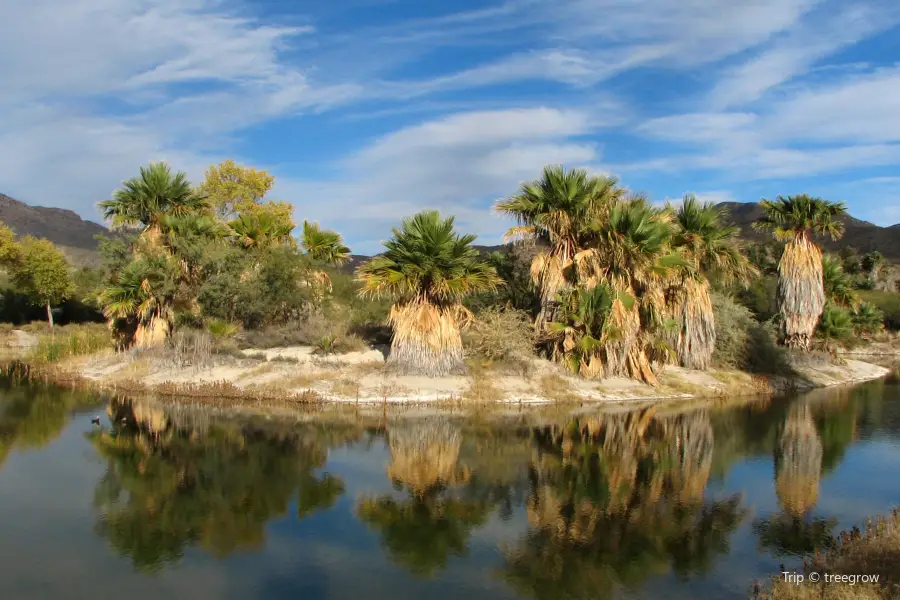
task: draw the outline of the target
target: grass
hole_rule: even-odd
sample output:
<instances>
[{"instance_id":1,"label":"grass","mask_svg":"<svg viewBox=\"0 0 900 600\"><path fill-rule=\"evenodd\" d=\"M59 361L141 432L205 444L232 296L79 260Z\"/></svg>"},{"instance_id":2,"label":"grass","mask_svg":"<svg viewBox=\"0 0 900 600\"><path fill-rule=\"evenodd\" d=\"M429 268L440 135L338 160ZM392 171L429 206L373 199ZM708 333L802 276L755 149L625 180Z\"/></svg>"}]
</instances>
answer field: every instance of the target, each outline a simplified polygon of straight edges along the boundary
<instances>
[{"instance_id":1,"label":"grass","mask_svg":"<svg viewBox=\"0 0 900 600\"><path fill-rule=\"evenodd\" d=\"M833 549L813 558L802 572L806 580L801 583L786 582L780 574L772 579L768 589L761 589L756 585L751 597L755 600L895 600L900 598L900 509L895 509L890 516L869 520L862 531L857 528L841 534ZM809 581L809 576L812 572L839 575L875 575L879 577L878 583L841 583L820 581L815 583Z\"/></svg>"},{"instance_id":2,"label":"grass","mask_svg":"<svg viewBox=\"0 0 900 600\"><path fill-rule=\"evenodd\" d=\"M492 375L485 366L477 361L469 361L470 383L469 388L462 393L463 400L478 402L482 403L499 401L504 398L504 392L493 385L492 379Z\"/></svg>"},{"instance_id":3,"label":"grass","mask_svg":"<svg viewBox=\"0 0 900 600\"><path fill-rule=\"evenodd\" d=\"M55 327L39 337L37 345L31 350L28 356L29 360L42 363L52 363L76 356L90 355L113 349L113 342L109 331L105 325L95 324L71 325Z\"/></svg>"},{"instance_id":4,"label":"grass","mask_svg":"<svg viewBox=\"0 0 900 600\"><path fill-rule=\"evenodd\" d=\"M554 374L546 374L541 377L539 381L539 388L543 396L548 399L560 402L568 402L577 400L578 398L571 383L560 375Z\"/></svg>"},{"instance_id":5,"label":"grass","mask_svg":"<svg viewBox=\"0 0 900 600\"><path fill-rule=\"evenodd\" d=\"M359 398L360 383L354 379L346 378L342 378L332 382L331 387L331 393L336 396L352 398L354 397Z\"/></svg>"}]
</instances>

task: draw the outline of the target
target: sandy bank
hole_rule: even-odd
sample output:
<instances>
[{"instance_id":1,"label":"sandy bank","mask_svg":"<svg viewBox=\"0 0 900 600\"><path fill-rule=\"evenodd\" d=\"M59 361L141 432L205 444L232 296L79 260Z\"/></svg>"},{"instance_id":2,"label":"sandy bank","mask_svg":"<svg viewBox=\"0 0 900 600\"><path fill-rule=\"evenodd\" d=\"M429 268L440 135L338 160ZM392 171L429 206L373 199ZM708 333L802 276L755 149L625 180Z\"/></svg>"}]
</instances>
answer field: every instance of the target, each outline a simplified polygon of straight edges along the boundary
<instances>
[{"instance_id":1,"label":"sandy bank","mask_svg":"<svg viewBox=\"0 0 900 600\"><path fill-rule=\"evenodd\" d=\"M620 402L740 396L798 391L877 379L887 374L889 369L856 360L833 361L822 355L806 356L796 362L794 376L769 378L730 370L691 371L677 367L667 367L660 377L661 385L654 387L629 379L618 378L590 381L571 376L558 366L542 359L535 359L518 374L489 367L473 370L470 375L434 378L395 375L385 369L383 353L375 350L323 357L315 355L310 347L287 347L262 350L244 350L244 357L221 357L208 364L176 367L162 357L125 354L84 357L61 364L61 368L93 382L100 387L173 396L202 396L252 399L317 400L338 403L428 403L446 401L500 404L537 404L555 402Z\"/></svg>"}]
</instances>

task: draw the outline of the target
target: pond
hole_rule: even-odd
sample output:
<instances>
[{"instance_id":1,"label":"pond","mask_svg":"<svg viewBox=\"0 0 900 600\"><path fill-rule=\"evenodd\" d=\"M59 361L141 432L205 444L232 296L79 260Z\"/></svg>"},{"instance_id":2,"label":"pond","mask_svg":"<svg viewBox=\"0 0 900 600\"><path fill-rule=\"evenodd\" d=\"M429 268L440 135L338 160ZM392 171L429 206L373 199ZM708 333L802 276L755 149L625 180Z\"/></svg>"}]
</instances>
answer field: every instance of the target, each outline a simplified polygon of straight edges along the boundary
<instances>
[{"instance_id":1,"label":"pond","mask_svg":"<svg viewBox=\"0 0 900 600\"><path fill-rule=\"evenodd\" d=\"M900 499L900 385L889 379L846 389L821 391L793 398L727 402L691 408L582 409L578 415L536 416L526 412L499 417L342 415L296 420L222 418L205 412L43 386L0 385L0 599L169 599L495 598L746 598L752 581L777 573L781 564L799 566L803 555L827 544L830 535L893 508Z\"/></svg>"}]
</instances>

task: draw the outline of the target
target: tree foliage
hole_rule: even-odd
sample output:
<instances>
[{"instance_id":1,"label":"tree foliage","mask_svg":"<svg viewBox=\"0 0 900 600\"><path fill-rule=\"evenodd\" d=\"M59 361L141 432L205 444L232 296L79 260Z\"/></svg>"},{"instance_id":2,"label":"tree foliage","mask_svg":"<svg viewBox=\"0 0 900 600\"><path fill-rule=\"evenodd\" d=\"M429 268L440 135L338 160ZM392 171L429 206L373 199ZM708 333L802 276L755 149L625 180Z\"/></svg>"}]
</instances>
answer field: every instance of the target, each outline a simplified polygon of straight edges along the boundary
<instances>
[{"instance_id":1,"label":"tree foliage","mask_svg":"<svg viewBox=\"0 0 900 600\"><path fill-rule=\"evenodd\" d=\"M27 236L21 240L19 253L11 266L12 279L19 288L28 292L36 304L46 307L48 320L53 325L51 308L71 297L75 290L69 275L69 265L64 255L53 243L47 240Z\"/></svg>"}]
</instances>

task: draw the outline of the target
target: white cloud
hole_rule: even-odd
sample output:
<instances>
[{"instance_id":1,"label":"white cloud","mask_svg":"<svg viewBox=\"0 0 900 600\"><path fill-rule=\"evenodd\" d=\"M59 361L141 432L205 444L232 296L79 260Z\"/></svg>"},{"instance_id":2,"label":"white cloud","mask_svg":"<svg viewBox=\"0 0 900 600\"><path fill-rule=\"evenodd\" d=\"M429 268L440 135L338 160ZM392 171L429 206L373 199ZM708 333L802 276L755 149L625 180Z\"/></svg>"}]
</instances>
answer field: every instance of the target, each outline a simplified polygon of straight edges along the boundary
<instances>
[{"instance_id":1,"label":"white cloud","mask_svg":"<svg viewBox=\"0 0 900 600\"><path fill-rule=\"evenodd\" d=\"M4 92L0 102L5 117L0 124L0 183L4 191L28 202L66 207L96 218L94 204L147 161L165 159L194 174L225 150L229 134L262 121L344 102L360 93L360 87L349 83L320 83L312 81L302 69L281 59L280 52L290 40L312 34L309 26L271 26L239 13L236 5L220 0L129 0L36 0L7 3L0 29Z\"/></svg>"},{"instance_id":2,"label":"white cloud","mask_svg":"<svg viewBox=\"0 0 900 600\"><path fill-rule=\"evenodd\" d=\"M379 246L370 240L385 238L401 218L427 208L439 209L443 214L455 216L459 230L479 234L483 243L497 243L510 224L491 213L490 206L495 199L514 193L522 181L536 178L545 164L558 163L574 166L597 164L600 152L593 144L573 142L569 137L590 133L596 126L590 114L584 111L533 108L462 113L405 128L380 139L341 162L340 181L279 180L274 191L277 196L297 203L297 218L310 218L341 231L348 239L371 241L354 245L355 252L375 252Z\"/></svg>"},{"instance_id":3,"label":"white cloud","mask_svg":"<svg viewBox=\"0 0 900 600\"><path fill-rule=\"evenodd\" d=\"M847 46L852 45L876 33L893 27L900 16L900 12L881 1L876 4L855 4L798 26L761 53L731 69L716 85L711 93L711 106L720 110L735 105L742 105L753 102L774 87L806 72L819 61Z\"/></svg>"}]
</instances>

